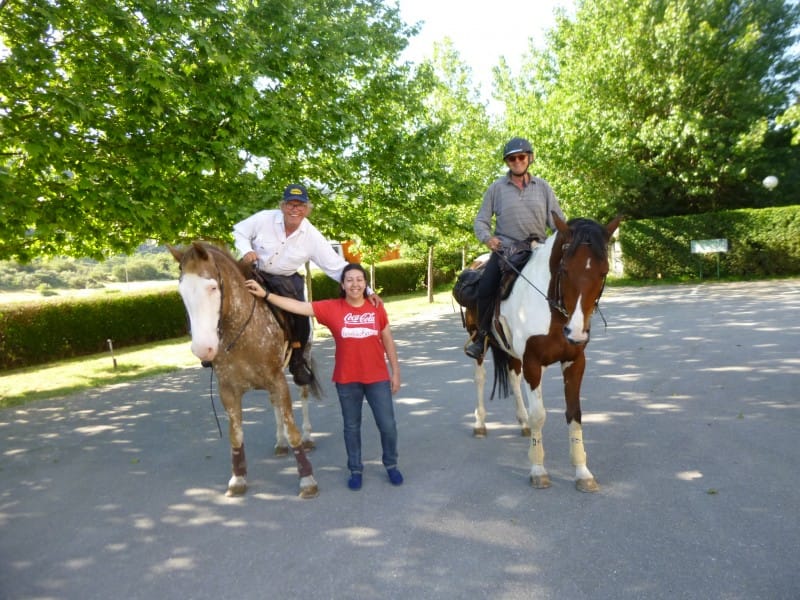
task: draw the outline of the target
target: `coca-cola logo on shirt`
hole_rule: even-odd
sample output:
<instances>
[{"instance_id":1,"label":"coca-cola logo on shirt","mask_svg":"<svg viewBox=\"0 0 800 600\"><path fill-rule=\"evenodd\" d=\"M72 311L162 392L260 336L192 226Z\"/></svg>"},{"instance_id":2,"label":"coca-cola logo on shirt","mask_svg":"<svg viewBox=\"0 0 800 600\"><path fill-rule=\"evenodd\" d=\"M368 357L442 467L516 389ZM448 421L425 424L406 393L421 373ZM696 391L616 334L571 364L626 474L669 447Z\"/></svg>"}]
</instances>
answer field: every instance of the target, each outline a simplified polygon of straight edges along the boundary
<instances>
[{"instance_id":1,"label":"coca-cola logo on shirt","mask_svg":"<svg viewBox=\"0 0 800 600\"><path fill-rule=\"evenodd\" d=\"M344 317L344 325L362 325L369 324L374 325L376 320L376 315L373 311L368 313L359 314L347 313Z\"/></svg>"}]
</instances>

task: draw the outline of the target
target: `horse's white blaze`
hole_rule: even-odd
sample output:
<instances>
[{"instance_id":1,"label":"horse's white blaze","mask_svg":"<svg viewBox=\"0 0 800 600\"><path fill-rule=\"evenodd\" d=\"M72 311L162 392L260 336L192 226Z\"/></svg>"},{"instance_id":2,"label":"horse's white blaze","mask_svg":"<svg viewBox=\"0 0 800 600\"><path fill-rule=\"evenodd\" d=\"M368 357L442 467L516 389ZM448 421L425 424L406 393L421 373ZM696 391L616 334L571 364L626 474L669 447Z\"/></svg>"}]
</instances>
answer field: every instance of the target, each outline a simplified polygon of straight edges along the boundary
<instances>
[{"instance_id":1,"label":"horse's white blaze","mask_svg":"<svg viewBox=\"0 0 800 600\"><path fill-rule=\"evenodd\" d=\"M567 338L574 343L584 343L588 342L589 336L587 329L586 331L585 316L582 309L581 299L582 301L582 295L577 298L575 309L570 317L570 319L566 326Z\"/></svg>"},{"instance_id":2,"label":"horse's white blaze","mask_svg":"<svg viewBox=\"0 0 800 600\"><path fill-rule=\"evenodd\" d=\"M212 279L201 277L195 274L187 273L181 279L179 283L179 292L184 302L189 317L192 341L191 346L192 353L201 360L213 360L217 353L219 344L218 327L220 312L221 293L217 282Z\"/></svg>"}]
</instances>

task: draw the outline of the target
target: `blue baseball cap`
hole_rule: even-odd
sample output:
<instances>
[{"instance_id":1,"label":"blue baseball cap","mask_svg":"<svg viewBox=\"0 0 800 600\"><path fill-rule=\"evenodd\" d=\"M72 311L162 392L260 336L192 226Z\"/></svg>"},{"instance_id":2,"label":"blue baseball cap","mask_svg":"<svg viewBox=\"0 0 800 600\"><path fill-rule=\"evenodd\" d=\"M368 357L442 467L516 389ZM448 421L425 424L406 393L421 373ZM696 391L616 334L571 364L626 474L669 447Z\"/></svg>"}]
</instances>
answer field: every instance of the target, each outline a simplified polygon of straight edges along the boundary
<instances>
[{"instance_id":1,"label":"blue baseball cap","mask_svg":"<svg viewBox=\"0 0 800 600\"><path fill-rule=\"evenodd\" d=\"M310 202L306 188L301 184L291 184L285 188L283 195L283 200L286 201L292 200L304 202Z\"/></svg>"}]
</instances>

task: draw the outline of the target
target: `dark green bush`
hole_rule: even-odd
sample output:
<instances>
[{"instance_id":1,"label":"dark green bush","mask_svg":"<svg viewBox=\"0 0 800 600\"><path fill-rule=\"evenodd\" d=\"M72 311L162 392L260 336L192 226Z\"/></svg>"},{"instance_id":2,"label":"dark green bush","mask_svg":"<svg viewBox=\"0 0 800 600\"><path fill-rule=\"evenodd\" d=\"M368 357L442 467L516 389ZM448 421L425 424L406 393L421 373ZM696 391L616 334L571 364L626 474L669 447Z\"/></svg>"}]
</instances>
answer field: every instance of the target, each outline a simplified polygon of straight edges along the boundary
<instances>
[{"instance_id":1,"label":"dark green bush","mask_svg":"<svg viewBox=\"0 0 800 600\"><path fill-rule=\"evenodd\" d=\"M63 299L0 307L0 370L40 364L53 361L106 351L108 338L112 340L115 348L179 337L187 334L185 311L180 295L176 292L147 292L97 296L84 299ZM423 260L398 259L376 265L376 286L381 295L388 296L418 291L425 288L426 266ZM312 278L313 300L338 297L339 284L320 271L314 271ZM453 282L459 265L443 264L434 271L435 284ZM65 273L72 281L81 276L70 270Z\"/></svg>"},{"instance_id":2,"label":"dark green bush","mask_svg":"<svg viewBox=\"0 0 800 600\"><path fill-rule=\"evenodd\" d=\"M698 277L700 270L707 274L716 270L716 255L691 254L691 240L728 239L729 251L720 255L720 275L740 277L789 276L800 274L800 206L759 209L745 209L657 219L646 219L624 222L619 230L625 274L632 279L679 278Z\"/></svg>"},{"instance_id":3,"label":"dark green bush","mask_svg":"<svg viewBox=\"0 0 800 600\"><path fill-rule=\"evenodd\" d=\"M179 293L169 292L53 301L15 305L0 309L0 370L32 365L105 351L108 347L107 340L111 339L116 347L120 347L179 337L187 333L185 311Z\"/></svg>"},{"instance_id":4,"label":"dark green bush","mask_svg":"<svg viewBox=\"0 0 800 600\"><path fill-rule=\"evenodd\" d=\"M425 289L427 284L426 279L427 266L423 260L396 259L379 263L375 269L375 281L372 286L382 295L387 296L410 293ZM339 297L339 285L322 272L314 271L312 275L312 298L316 300ZM434 269L434 285L453 282L460 266L460 257L456 257L458 264L448 264L444 262ZM365 270L369 273L369 265L364 265Z\"/></svg>"}]
</instances>

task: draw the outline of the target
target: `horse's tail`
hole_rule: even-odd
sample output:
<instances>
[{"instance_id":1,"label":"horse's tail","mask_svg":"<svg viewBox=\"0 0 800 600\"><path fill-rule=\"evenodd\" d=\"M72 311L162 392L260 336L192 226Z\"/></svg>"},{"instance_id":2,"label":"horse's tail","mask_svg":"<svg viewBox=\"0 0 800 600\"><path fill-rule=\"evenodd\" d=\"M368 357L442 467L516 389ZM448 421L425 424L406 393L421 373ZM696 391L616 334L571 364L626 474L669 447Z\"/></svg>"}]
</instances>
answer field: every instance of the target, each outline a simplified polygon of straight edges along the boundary
<instances>
[{"instance_id":1,"label":"horse's tail","mask_svg":"<svg viewBox=\"0 0 800 600\"><path fill-rule=\"evenodd\" d=\"M495 397L495 391L499 391L502 397L509 397L509 379L508 375L509 369L509 354L496 345L492 343L491 348L493 356L494 370L494 378L490 401Z\"/></svg>"},{"instance_id":2,"label":"horse's tail","mask_svg":"<svg viewBox=\"0 0 800 600\"><path fill-rule=\"evenodd\" d=\"M312 380L308 387L312 396L318 400L322 400L323 396L324 396L323 391L318 379L317 374L316 362L313 355L309 355L306 362L307 362L308 367L312 374Z\"/></svg>"}]
</instances>

